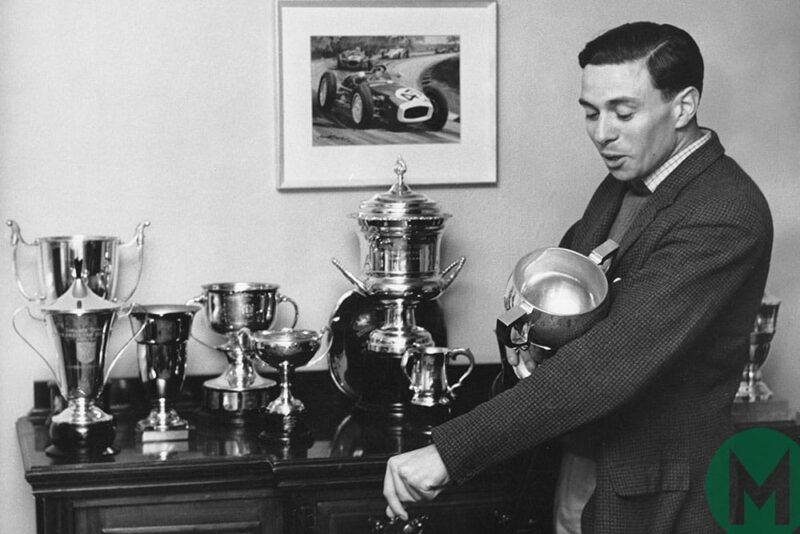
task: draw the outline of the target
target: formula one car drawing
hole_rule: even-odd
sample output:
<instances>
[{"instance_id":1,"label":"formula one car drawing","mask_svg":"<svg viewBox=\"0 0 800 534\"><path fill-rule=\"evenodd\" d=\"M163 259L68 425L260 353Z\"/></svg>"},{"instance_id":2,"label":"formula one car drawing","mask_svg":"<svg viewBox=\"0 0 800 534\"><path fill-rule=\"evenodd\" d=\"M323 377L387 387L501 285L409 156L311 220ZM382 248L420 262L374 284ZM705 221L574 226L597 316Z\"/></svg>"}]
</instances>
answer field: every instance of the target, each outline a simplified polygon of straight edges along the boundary
<instances>
[{"instance_id":1,"label":"formula one car drawing","mask_svg":"<svg viewBox=\"0 0 800 534\"><path fill-rule=\"evenodd\" d=\"M361 49L357 48L355 49L347 50L340 53L337 57L337 69L362 70L370 70L374 66L372 61Z\"/></svg>"},{"instance_id":2,"label":"formula one car drawing","mask_svg":"<svg viewBox=\"0 0 800 534\"><path fill-rule=\"evenodd\" d=\"M382 120L392 129L412 124L422 124L427 128L435 131L442 130L448 119L448 104L444 93L434 85L424 86L422 90L407 86L388 73L385 65L379 64L370 70L349 74L339 81L335 72L328 70L320 78L317 95L317 103L324 112L330 112L336 104L349 110L350 119L357 128L369 128L378 120Z\"/></svg>"}]
</instances>

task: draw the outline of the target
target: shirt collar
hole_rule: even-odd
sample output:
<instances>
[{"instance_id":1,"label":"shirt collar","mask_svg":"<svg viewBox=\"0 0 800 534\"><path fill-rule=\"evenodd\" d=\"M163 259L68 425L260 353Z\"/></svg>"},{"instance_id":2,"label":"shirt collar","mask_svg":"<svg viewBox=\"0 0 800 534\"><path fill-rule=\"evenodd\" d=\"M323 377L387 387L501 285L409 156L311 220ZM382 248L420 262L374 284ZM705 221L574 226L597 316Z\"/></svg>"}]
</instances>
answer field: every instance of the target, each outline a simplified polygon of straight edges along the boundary
<instances>
[{"instance_id":1,"label":"shirt collar","mask_svg":"<svg viewBox=\"0 0 800 534\"><path fill-rule=\"evenodd\" d=\"M666 179L672 171L690 155L697 150L711 138L711 130L703 129L703 135L698 139L667 160L652 173L642 180L644 184L650 192L654 192L659 185Z\"/></svg>"}]
</instances>

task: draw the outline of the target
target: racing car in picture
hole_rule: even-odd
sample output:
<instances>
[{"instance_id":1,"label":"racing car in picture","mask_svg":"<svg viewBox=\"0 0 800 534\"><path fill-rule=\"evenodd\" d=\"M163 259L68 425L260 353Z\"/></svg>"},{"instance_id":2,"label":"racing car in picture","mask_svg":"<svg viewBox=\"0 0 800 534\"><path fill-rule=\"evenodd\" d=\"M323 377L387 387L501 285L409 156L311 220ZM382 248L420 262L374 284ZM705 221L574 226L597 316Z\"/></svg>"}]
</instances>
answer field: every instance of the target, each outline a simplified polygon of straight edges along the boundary
<instances>
[{"instance_id":1,"label":"racing car in picture","mask_svg":"<svg viewBox=\"0 0 800 534\"><path fill-rule=\"evenodd\" d=\"M362 70L369 70L373 68L373 63L369 56L363 52L359 47L355 49L347 50L340 53L337 57L337 69Z\"/></svg>"},{"instance_id":2,"label":"racing car in picture","mask_svg":"<svg viewBox=\"0 0 800 534\"><path fill-rule=\"evenodd\" d=\"M398 128L406 125L421 124L430 130L440 131L447 122L449 110L446 95L435 85L426 85L421 90L401 83L392 74L388 73L385 65L377 64L370 70L349 74L339 81L335 72L328 70L320 78L317 94L317 103L323 112L330 112L336 104L349 110L349 116L355 126L362 129L371 127L378 120L384 121L391 128Z\"/></svg>"},{"instance_id":3,"label":"racing car in picture","mask_svg":"<svg viewBox=\"0 0 800 534\"><path fill-rule=\"evenodd\" d=\"M381 57L385 59L405 59L410 57L410 54L408 48L394 48L382 52Z\"/></svg>"}]
</instances>

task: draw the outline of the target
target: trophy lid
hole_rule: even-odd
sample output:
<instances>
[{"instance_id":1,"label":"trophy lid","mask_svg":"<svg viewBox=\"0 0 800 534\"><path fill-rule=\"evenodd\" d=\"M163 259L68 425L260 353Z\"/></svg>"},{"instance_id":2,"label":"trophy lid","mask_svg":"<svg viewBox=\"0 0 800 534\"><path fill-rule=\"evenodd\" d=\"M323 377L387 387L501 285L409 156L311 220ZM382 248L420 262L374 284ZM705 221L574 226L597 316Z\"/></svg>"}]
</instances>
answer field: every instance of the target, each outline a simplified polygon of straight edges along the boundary
<instances>
[{"instance_id":1,"label":"trophy lid","mask_svg":"<svg viewBox=\"0 0 800 534\"><path fill-rule=\"evenodd\" d=\"M82 275L82 260L76 259L74 262L73 272L74 280L69 289L54 302L48 306L42 307L42 312L58 313L62 313L66 312L79 314L95 312L114 311L120 308L121 304L115 303L102 298L95 293L86 283Z\"/></svg>"},{"instance_id":2,"label":"trophy lid","mask_svg":"<svg viewBox=\"0 0 800 534\"><path fill-rule=\"evenodd\" d=\"M421 219L436 218L443 219L451 216L450 214L442 213L438 203L421 193L414 192L405 182L405 174L407 167L402 157L398 157L394 169L396 176L396 181L388 191L375 195L371 198L362 202L359 207L359 211L357 215L359 219Z\"/></svg>"}]
</instances>

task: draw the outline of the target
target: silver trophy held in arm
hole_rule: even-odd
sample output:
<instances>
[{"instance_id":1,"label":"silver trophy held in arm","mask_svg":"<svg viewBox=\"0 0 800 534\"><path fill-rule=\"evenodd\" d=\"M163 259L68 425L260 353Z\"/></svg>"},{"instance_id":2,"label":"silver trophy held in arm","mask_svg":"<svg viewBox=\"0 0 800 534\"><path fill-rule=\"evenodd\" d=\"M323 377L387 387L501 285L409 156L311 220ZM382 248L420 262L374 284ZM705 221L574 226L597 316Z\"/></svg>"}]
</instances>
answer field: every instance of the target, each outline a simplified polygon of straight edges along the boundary
<instances>
[{"instance_id":1,"label":"silver trophy held in arm","mask_svg":"<svg viewBox=\"0 0 800 534\"><path fill-rule=\"evenodd\" d=\"M203 293L186 304L201 304L204 308L207 321L214 333L228 338L224 344L213 346L193 336L195 340L206 346L223 352L226 356L229 364L222 374L205 382L203 406L205 414L224 417L232 421L240 419L244 422L252 416L256 416L269 400L268 390L277 383L261 376L253 366L253 356L249 351L247 340L251 332L268 330L272 327L278 305L286 302L293 307L294 314L291 323L292 328L296 325L300 311L294 300L278 292L279 286L275 284L255 282L231 282L202 285Z\"/></svg>"},{"instance_id":2,"label":"silver trophy held in arm","mask_svg":"<svg viewBox=\"0 0 800 534\"><path fill-rule=\"evenodd\" d=\"M73 266L72 285L56 301L33 310L27 305L16 310L12 319L13 328L20 338L36 352L51 370L61 395L67 402L66 408L52 416L49 430L51 443L46 449L47 454L56 457L69 457L79 459L107 456L118 452L113 445L117 425L114 416L103 411L97 404L112 369L126 348L138 333L134 333L112 358L107 366L107 346L116 318L131 311L122 310L122 304L108 301L97 296L85 281L86 272L82 270L82 260L76 259ZM22 333L18 324L18 317L25 310L29 318L44 324L54 344L56 358L48 358Z\"/></svg>"},{"instance_id":3,"label":"silver trophy held in arm","mask_svg":"<svg viewBox=\"0 0 800 534\"><path fill-rule=\"evenodd\" d=\"M136 426L143 442L152 441L164 441L188 439L190 427L189 423L179 415L172 405L179 394L185 378L187 362L187 345L191 332L193 319L200 307L176 304L153 304L149 305L135 305L129 316L132 330L136 337L139 375L152 408L148 416L138 422Z\"/></svg>"},{"instance_id":4,"label":"silver trophy held in arm","mask_svg":"<svg viewBox=\"0 0 800 534\"><path fill-rule=\"evenodd\" d=\"M534 250L518 260L509 278L504 298L505 312L497 319L496 332L499 341L505 346L520 351L530 351L536 361L550 356L560 347L586 332L607 314L609 286L606 276L607 261L617 253L618 245L612 240L608 240L591 252L588 257L566 248L551 247ZM520 358L520 363L513 370L520 379L530 374Z\"/></svg>"},{"instance_id":5,"label":"silver trophy held in arm","mask_svg":"<svg viewBox=\"0 0 800 534\"><path fill-rule=\"evenodd\" d=\"M118 237L89 235L73 235L42 237L35 239L33 243L26 242L22 237L19 225L14 220L7 220L6 224L11 228L12 260L13 274L20 292L27 301L41 304L51 303L70 289L77 276L82 276L85 284L98 296L111 302L126 303L132 298L138 286L142 274L144 246L144 231L151 223L145 220L136 227L135 234L128 243L123 243ZM123 291L119 280L123 255L130 251L136 252L137 260L135 282L127 291ZM20 275L20 260L33 258L35 253L37 262L38 287L34 292L26 287ZM82 260L82 272L78 275L74 274L74 260Z\"/></svg>"},{"instance_id":6,"label":"silver trophy held in arm","mask_svg":"<svg viewBox=\"0 0 800 534\"><path fill-rule=\"evenodd\" d=\"M735 400L740 403L745 403L767 401L773 399L773 393L763 380L761 369L765 362L775 333L780 300L766 293L763 297L751 331L749 337L749 351L748 360L745 366Z\"/></svg>"}]
</instances>

